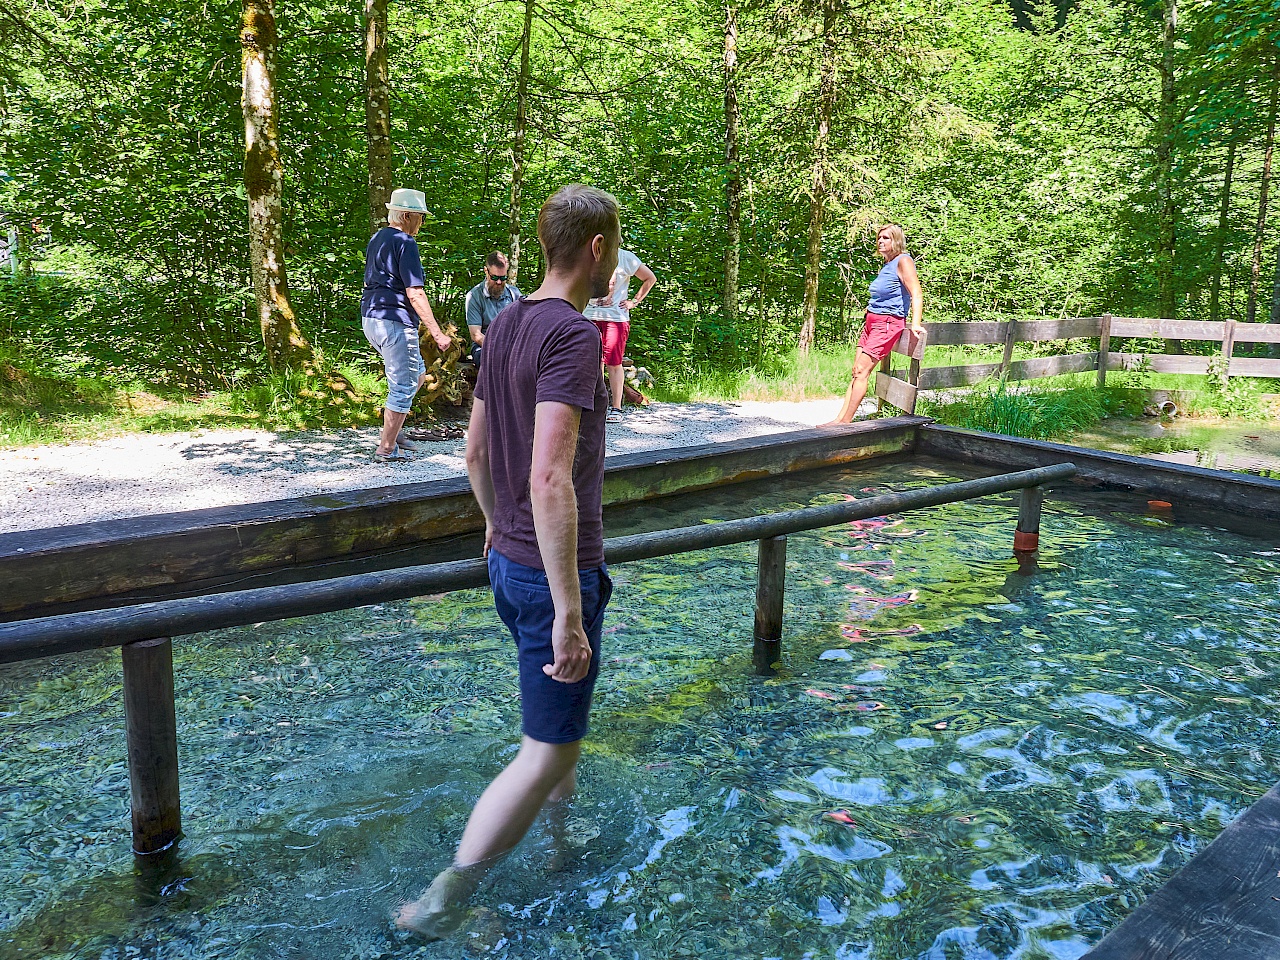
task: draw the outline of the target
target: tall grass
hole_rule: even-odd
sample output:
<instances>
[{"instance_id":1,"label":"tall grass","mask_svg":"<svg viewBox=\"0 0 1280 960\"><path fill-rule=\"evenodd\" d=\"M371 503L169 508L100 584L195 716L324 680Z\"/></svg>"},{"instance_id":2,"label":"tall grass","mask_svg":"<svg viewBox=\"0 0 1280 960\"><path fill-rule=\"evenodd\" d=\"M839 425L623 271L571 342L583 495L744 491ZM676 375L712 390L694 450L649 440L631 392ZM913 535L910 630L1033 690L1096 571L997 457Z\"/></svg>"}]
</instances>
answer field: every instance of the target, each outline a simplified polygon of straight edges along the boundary
<instances>
[{"instance_id":1,"label":"tall grass","mask_svg":"<svg viewBox=\"0 0 1280 960\"><path fill-rule=\"evenodd\" d=\"M780 357L771 366L729 370L706 364L697 364L687 367L667 367L655 371L656 381L653 391L656 400L671 402L752 400L765 401L795 401L826 399L843 394L848 385L857 349L850 347L801 355L795 350Z\"/></svg>"},{"instance_id":2,"label":"tall grass","mask_svg":"<svg viewBox=\"0 0 1280 960\"><path fill-rule=\"evenodd\" d=\"M1117 391L1099 390L1093 386L1077 386L1055 389L1037 384L1027 384L1012 389L1004 381L988 381L963 394L942 398L922 398L918 412L949 425L1033 439L1063 438L1094 426L1102 420L1125 410L1126 401Z\"/></svg>"}]
</instances>

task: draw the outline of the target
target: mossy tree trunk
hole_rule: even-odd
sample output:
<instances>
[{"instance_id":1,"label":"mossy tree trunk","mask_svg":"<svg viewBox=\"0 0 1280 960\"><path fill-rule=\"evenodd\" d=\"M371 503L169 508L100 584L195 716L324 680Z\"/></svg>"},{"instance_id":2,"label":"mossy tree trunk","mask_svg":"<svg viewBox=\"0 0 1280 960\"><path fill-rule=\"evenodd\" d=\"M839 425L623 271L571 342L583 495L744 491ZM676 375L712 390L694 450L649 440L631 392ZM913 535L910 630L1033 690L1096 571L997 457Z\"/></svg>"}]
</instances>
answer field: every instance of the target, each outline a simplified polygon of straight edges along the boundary
<instances>
[{"instance_id":1,"label":"mossy tree trunk","mask_svg":"<svg viewBox=\"0 0 1280 960\"><path fill-rule=\"evenodd\" d=\"M512 142L512 177L509 213L509 284L514 285L517 281L521 250L521 205L524 170L525 141L528 122L528 90L530 75L530 48L534 0L525 0L525 6L521 44L520 69L517 90L517 110Z\"/></svg>"},{"instance_id":2,"label":"mossy tree trunk","mask_svg":"<svg viewBox=\"0 0 1280 960\"><path fill-rule=\"evenodd\" d=\"M388 0L364 0L366 123L368 162L368 198L371 235L387 225L387 205L392 189L392 149L390 123L390 95L387 45L388 37Z\"/></svg>"},{"instance_id":3,"label":"mossy tree trunk","mask_svg":"<svg viewBox=\"0 0 1280 960\"><path fill-rule=\"evenodd\" d=\"M813 345L815 338L825 210L828 190L828 169L831 125L836 94L837 36L838 0L822 0L823 23L817 132L815 136L810 197L810 217L806 261L801 328L797 346L800 354L807 354Z\"/></svg>"},{"instance_id":4,"label":"mossy tree trunk","mask_svg":"<svg viewBox=\"0 0 1280 960\"><path fill-rule=\"evenodd\" d=\"M250 261L256 308L268 361L274 370L311 367L314 357L311 346L303 335L290 304L282 234L282 170L278 138L278 106L275 88L275 66L278 41L272 0L243 0L240 40L242 51L242 108L245 126L244 179L248 196Z\"/></svg>"},{"instance_id":5,"label":"mossy tree trunk","mask_svg":"<svg viewBox=\"0 0 1280 960\"><path fill-rule=\"evenodd\" d=\"M738 48L737 6L731 2L726 5L723 61L725 86L724 97L726 168L726 244L724 260L723 316L727 324L736 326L738 317L739 279L741 232L741 179L738 135L739 131L740 111L737 92Z\"/></svg>"}]
</instances>

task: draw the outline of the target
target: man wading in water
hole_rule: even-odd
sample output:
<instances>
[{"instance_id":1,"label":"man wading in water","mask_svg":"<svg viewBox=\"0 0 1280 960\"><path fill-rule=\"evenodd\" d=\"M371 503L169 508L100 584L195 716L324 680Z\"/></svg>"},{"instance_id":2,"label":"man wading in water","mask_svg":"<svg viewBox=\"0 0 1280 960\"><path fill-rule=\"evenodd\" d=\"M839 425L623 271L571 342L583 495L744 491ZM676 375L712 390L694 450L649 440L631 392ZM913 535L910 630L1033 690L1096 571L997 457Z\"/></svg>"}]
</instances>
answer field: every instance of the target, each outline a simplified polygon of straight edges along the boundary
<instances>
[{"instance_id":1,"label":"man wading in water","mask_svg":"<svg viewBox=\"0 0 1280 960\"><path fill-rule=\"evenodd\" d=\"M617 264L620 236L618 204L610 194L588 187L570 184L546 201L538 217L538 235L546 261L546 280L533 294L501 311L488 329L469 427L466 459L471 486L486 518L485 548L497 611L517 643L524 737L517 755L482 794L466 826L452 865L439 874L421 898L396 912L397 927L437 940L459 926L465 906L485 872L520 842L545 804L568 798L575 791L577 763L598 671L603 614L612 591L603 556L602 496L607 395L601 369L603 341L595 325L581 314L589 299L605 295Z\"/></svg>"}]
</instances>

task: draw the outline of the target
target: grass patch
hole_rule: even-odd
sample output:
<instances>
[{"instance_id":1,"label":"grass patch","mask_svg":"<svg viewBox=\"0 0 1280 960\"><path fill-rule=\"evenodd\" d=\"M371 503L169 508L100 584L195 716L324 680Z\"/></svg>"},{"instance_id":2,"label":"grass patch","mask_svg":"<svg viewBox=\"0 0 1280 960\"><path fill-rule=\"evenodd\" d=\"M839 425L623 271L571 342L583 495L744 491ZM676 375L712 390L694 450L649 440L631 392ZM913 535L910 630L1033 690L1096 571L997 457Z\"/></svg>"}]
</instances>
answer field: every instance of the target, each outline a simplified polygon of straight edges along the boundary
<instances>
[{"instance_id":1,"label":"grass patch","mask_svg":"<svg viewBox=\"0 0 1280 960\"><path fill-rule=\"evenodd\" d=\"M653 392L655 400L670 402L754 400L759 401L798 401L830 398L843 395L849 383L857 348L851 346L844 349L811 352L803 356L793 350L768 367L750 367L740 370L728 370L709 364L697 364L686 367L664 368L656 372L656 382Z\"/></svg>"},{"instance_id":2,"label":"grass patch","mask_svg":"<svg viewBox=\"0 0 1280 960\"><path fill-rule=\"evenodd\" d=\"M1130 413L1126 400L1115 391L1098 389L1094 386L1071 386L1055 389L1039 383L1012 388L1003 381L989 381L962 395L944 399L922 398L918 412L948 425L1032 439L1049 439L1066 437L1095 426L1102 420L1119 413Z\"/></svg>"},{"instance_id":3,"label":"grass patch","mask_svg":"<svg viewBox=\"0 0 1280 960\"><path fill-rule=\"evenodd\" d=\"M375 423L382 389L379 376L358 366L342 365L325 369L343 374L356 390L356 402L337 403L312 380L299 373L278 374L227 389L192 396L174 388L104 377L88 377L44 367L0 344L0 448L75 441L134 432L160 433L214 428L288 430L361 425Z\"/></svg>"}]
</instances>

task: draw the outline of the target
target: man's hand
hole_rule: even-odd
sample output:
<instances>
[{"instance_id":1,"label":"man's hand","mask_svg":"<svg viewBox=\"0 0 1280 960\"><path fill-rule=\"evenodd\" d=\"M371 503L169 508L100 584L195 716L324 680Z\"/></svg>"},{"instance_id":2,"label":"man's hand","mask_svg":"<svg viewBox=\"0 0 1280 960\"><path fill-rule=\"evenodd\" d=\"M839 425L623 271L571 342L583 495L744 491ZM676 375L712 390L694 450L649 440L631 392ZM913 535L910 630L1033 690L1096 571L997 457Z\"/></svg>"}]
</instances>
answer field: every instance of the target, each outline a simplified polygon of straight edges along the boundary
<instances>
[{"instance_id":1,"label":"man's hand","mask_svg":"<svg viewBox=\"0 0 1280 960\"><path fill-rule=\"evenodd\" d=\"M450 337L441 330L438 329L432 333L432 337L439 349L441 353L447 352L452 345L452 338Z\"/></svg>"},{"instance_id":2,"label":"man's hand","mask_svg":"<svg viewBox=\"0 0 1280 960\"><path fill-rule=\"evenodd\" d=\"M486 559L490 551L494 532L492 524L486 520L486 524L482 556Z\"/></svg>"},{"instance_id":3,"label":"man's hand","mask_svg":"<svg viewBox=\"0 0 1280 960\"><path fill-rule=\"evenodd\" d=\"M592 653L581 619L576 618L571 621L563 621L557 616L554 622L552 636L554 663L544 665L542 669L545 674L555 680L566 683L575 683L585 678L589 670Z\"/></svg>"},{"instance_id":4,"label":"man's hand","mask_svg":"<svg viewBox=\"0 0 1280 960\"><path fill-rule=\"evenodd\" d=\"M638 305L638 301L634 299L626 299L619 306L623 309L629 311L633 309Z\"/></svg>"}]
</instances>

